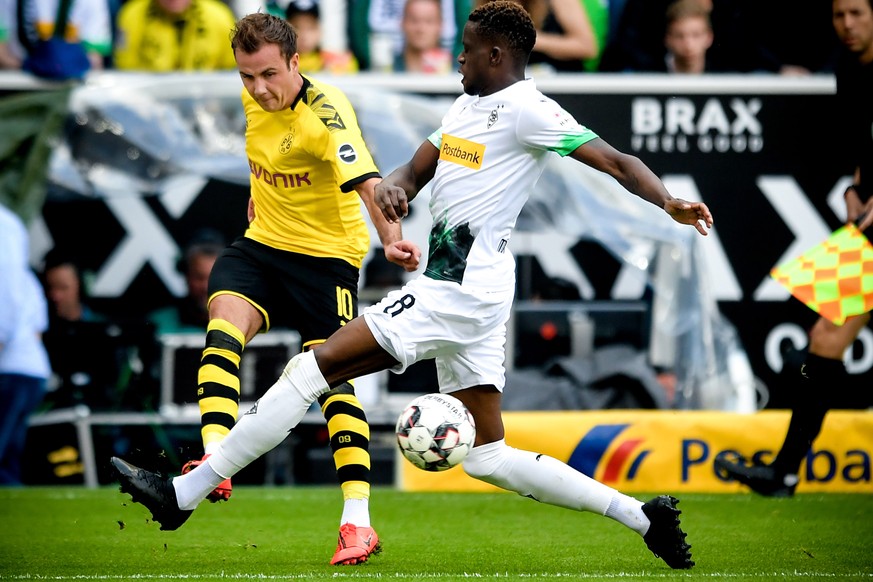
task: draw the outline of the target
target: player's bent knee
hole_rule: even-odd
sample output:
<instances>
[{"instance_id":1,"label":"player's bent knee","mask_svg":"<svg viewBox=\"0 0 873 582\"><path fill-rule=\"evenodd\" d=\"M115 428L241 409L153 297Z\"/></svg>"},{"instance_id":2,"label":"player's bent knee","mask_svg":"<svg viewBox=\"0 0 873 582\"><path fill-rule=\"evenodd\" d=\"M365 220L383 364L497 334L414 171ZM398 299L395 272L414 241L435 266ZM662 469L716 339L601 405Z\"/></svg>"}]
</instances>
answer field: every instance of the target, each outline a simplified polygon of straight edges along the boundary
<instances>
[{"instance_id":1,"label":"player's bent knee","mask_svg":"<svg viewBox=\"0 0 873 582\"><path fill-rule=\"evenodd\" d=\"M509 454L509 447L502 441L474 447L470 452L462 465L465 472L473 478L490 483L503 480Z\"/></svg>"}]
</instances>

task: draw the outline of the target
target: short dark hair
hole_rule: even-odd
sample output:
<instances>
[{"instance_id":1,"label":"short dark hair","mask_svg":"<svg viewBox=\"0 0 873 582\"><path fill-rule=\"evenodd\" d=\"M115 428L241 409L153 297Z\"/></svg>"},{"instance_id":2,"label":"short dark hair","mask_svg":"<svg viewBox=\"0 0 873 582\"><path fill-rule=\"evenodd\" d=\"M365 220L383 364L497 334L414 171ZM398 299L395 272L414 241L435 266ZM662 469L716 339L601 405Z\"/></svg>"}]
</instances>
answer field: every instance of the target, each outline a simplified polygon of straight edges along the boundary
<instances>
[{"instance_id":1,"label":"short dark hair","mask_svg":"<svg viewBox=\"0 0 873 582\"><path fill-rule=\"evenodd\" d=\"M81 268L76 258L69 252L62 248L54 247L44 255L43 260L42 271L46 272L61 266L70 266L75 272L78 278L80 275Z\"/></svg>"},{"instance_id":2,"label":"short dark hair","mask_svg":"<svg viewBox=\"0 0 873 582\"><path fill-rule=\"evenodd\" d=\"M297 35L292 26L285 19L269 14L260 12L247 15L238 21L231 33L231 46L234 51L238 50L247 54L255 53L267 44L277 44L281 54L288 62L297 51Z\"/></svg>"},{"instance_id":3,"label":"short dark hair","mask_svg":"<svg viewBox=\"0 0 873 582\"><path fill-rule=\"evenodd\" d=\"M486 39L504 44L518 57L526 60L532 50L536 40L536 31L528 12L519 4L510 0L496 0L482 4L471 12L468 18L469 22L477 24L477 34Z\"/></svg>"},{"instance_id":4,"label":"short dark hair","mask_svg":"<svg viewBox=\"0 0 873 582\"><path fill-rule=\"evenodd\" d=\"M224 236L217 230L210 228L202 228L195 231L185 248L183 253L177 262L176 267L179 272L186 275L193 260L199 257L217 257L223 251L226 246Z\"/></svg>"},{"instance_id":5,"label":"short dark hair","mask_svg":"<svg viewBox=\"0 0 873 582\"><path fill-rule=\"evenodd\" d=\"M320 17L319 4L317 0L291 0L286 7L285 16L286 20L289 20L295 16L303 14L308 14L313 16L317 19Z\"/></svg>"}]
</instances>

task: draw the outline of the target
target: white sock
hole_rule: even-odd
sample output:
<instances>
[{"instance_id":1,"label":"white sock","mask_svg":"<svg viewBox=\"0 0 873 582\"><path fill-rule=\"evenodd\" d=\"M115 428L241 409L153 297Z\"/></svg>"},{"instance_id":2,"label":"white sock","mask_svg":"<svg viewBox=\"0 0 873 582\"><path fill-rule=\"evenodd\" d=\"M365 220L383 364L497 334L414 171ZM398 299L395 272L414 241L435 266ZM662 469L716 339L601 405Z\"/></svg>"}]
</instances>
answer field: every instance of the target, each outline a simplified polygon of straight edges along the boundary
<instances>
[{"instance_id":1,"label":"white sock","mask_svg":"<svg viewBox=\"0 0 873 582\"><path fill-rule=\"evenodd\" d=\"M303 417L318 396L328 391L329 387L318 367L313 350L296 356L288 363L279 379L255 404L252 409L242 415L233 428L207 460L214 471L225 478L230 478L240 470L282 442Z\"/></svg>"},{"instance_id":2,"label":"white sock","mask_svg":"<svg viewBox=\"0 0 873 582\"><path fill-rule=\"evenodd\" d=\"M212 491L225 479L214 471L207 461L201 464L185 474L173 478L173 484L176 494L179 508L185 510L192 510Z\"/></svg>"},{"instance_id":3,"label":"white sock","mask_svg":"<svg viewBox=\"0 0 873 582\"><path fill-rule=\"evenodd\" d=\"M545 503L579 511L587 511L605 515L617 491L589 477L552 457L509 447L502 440L473 448L463 463L464 470L472 477Z\"/></svg>"},{"instance_id":4,"label":"white sock","mask_svg":"<svg viewBox=\"0 0 873 582\"><path fill-rule=\"evenodd\" d=\"M351 523L359 527L371 527L370 519L368 499L346 499L344 503L343 513L342 513L340 525Z\"/></svg>"},{"instance_id":5,"label":"white sock","mask_svg":"<svg viewBox=\"0 0 873 582\"><path fill-rule=\"evenodd\" d=\"M651 523L649 519L642 510L643 503L635 498L628 496L616 491L616 494L610 503L605 515L632 529L642 536L647 532Z\"/></svg>"}]
</instances>

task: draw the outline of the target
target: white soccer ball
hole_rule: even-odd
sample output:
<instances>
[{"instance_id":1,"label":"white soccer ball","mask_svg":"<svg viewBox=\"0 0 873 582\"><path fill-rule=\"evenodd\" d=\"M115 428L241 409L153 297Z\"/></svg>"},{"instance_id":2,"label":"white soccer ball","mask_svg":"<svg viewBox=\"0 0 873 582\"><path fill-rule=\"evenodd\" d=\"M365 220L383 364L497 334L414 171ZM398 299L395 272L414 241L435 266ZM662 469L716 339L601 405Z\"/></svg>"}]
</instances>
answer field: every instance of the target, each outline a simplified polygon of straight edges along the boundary
<instances>
[{"instance_id":1,"label":"white soccer ball","mask_svg":"<svg viewBox=\"0 0 873 582\"><path fill-rule=\"evenodd\" d=\"M476 431L473 416L460 400L450 395L433 393L415 398L409 403L399 417L396 426L398 446L404 457L419 469L435 472L449 469L461 463L474 445Z\"/></svg>"}]
</instances>

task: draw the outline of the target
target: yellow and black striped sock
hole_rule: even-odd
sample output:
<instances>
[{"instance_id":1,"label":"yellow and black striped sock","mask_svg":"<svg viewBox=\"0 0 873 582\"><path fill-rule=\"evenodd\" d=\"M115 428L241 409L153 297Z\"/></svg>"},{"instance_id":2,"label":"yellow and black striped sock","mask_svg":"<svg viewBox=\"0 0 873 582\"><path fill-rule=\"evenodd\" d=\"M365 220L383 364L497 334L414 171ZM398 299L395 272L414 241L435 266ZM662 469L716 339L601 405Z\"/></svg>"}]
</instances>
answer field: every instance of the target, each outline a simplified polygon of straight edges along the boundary
<instances>
[{"instance_id":1,"label":"yellow and black striped sock","mask_svg":"<svg viewBox=\"0 0 873 582\"><path fill-rule=\"evenodd\" d=\"M345 382L318 399L326 421L338 479L341 485L344 499L368 499L370 492L370 475L371 463L369 451L370 431L364 410L351 385Z\"/></svg>"},{"instance_id":2,"label":"yellow and black striped sock","mask_svg":"<svg viewBox=\"0 0 873 582\"><path fill-rule=\"evenodd\" d=\"M208 323L206 341L198 374L198 400L201 417L201 434L206 452L225 437L235 423L238 413L240 394L240 383L239 372L241 356L245 345L245 337L242 331L227 321L220 319L213 319Z\"/></svg>"}]
</instances>

